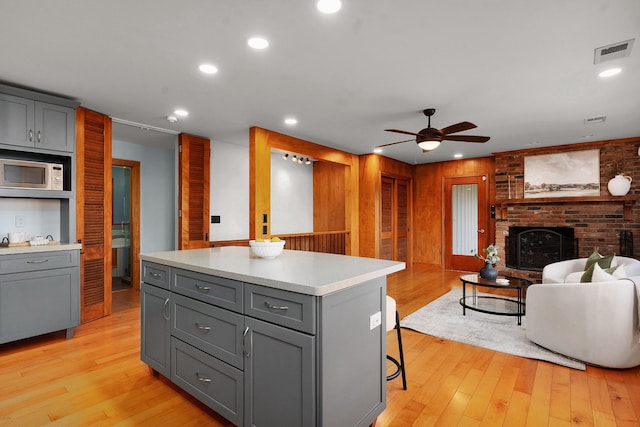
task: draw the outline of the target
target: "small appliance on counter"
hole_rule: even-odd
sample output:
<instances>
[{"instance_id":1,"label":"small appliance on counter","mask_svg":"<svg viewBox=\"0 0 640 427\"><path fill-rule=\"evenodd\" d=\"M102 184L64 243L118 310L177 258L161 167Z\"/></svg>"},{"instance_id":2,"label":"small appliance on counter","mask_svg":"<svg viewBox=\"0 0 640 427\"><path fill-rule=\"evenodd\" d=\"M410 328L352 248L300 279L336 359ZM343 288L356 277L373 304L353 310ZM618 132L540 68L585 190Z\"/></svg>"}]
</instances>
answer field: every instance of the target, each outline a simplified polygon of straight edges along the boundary
<instances>
[{"instance_id":1,"label":"small appliance on counter","mask_svg":"<svg viewBox=\"0 0 640 427\"><path fill-rule=\"evenodd\" d=\"M24 231L19 233L8 233L7 237L3 237L2 242L0 242L0 247L15 247L34 246L51 245L55 245L59 243L58 241L54 240L52 235L48 234L46 237L38 236L34 236L27 242Z\"/></svg>"}]
</instances>

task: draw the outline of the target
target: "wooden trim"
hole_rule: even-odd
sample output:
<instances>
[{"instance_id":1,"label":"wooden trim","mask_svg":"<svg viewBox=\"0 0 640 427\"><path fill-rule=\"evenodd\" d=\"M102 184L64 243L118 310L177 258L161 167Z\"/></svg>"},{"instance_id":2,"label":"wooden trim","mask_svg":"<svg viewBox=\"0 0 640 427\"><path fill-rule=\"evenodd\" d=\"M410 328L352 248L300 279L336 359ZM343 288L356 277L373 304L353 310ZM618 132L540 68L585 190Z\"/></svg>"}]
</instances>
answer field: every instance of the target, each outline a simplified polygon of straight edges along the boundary
<instances>
[{"instance_id":1,"label":"wooden trim","mask_svg":"<svg viewBox=\"0 0 640 427\"><path fill-rule=\"evenodd\" d=\"M497 152L492 153L493 156L510 155L525 155L534 154L538 152L544 152L558 150L565 152L573 150L576 151L592 148L602 147L602 145L613 144L631 144L640 142L640 136L637 137L623 138L618 139L604 140L580 143L530 148L518 150Z\"/></svg>"},{"instance_id":2,"label":"wooden trim","mask_svg":"<svg viewBox=\"0 0 640 427\"><path fill-rule=\"evenodd\" d=\"M628 195L624 196L592 196L582 197L578 196L574 197L560 197L510 199L496 201L496 206L499 206L500 218L505 221L508 217L508 206L523 205L562 204L573 204L575 205L591 203L622 203L624 212L624 220L629 221L633 219L632 210L634 205L638 200L638 195Z\"/></svg>"},{"instance_id":3,"label":"wooden trim","mask_svg":"<svg viewBox=\"0 0 640 427\"><path fill-rule=\"evenodd\" d=\"M140 263L139 259L140 251L140 161L136 161L121 159L112 159L112 165L129 167L131 171L130 182L130 238L130 266L132 287L135 289L140 289Z\"/></svg>"},{"instance_id":4,"label":"wooden trim","mask_svg":"<svg viewBox=\"0 0 640 427\"><path fill-rule=\"evenodd\" d=\"M277 149L291 152L318 160L336 163L345 165L345 228L350 232L346 245L347 254L356 255L360 252L358 239L359 231L359 184L358 180L359 166L359 159L357 155L351 154L293 137L257 127L251 127L250 133L250 239L263 236L271 237L270 187L271 149ZM267 221L263 223L263 214L267 214ZM267 227L267 233L263 233L263 226Z\"/></svg>"}]
</instances>

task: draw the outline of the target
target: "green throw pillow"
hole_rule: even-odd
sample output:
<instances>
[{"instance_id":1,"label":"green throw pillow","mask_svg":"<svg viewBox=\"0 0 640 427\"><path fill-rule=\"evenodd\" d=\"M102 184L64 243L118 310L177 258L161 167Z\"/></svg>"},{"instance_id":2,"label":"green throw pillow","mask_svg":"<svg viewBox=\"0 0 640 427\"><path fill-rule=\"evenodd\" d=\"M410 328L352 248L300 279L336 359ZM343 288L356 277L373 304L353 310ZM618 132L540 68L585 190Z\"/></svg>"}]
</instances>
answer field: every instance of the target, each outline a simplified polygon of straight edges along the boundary
<instances>
[{"instance_id":1,"label":"green throw pillow","mask_svg":"<svg viewBox=\"0 0 640 427\"><path fill-rule=\"evenodd\" d=\"M602 257L601 260L605 260L607 267L603 266L600 261L593 262L585 271L580 280L581 283L586 283L592 281L593 272L596 264L600 266L606 273L611 274L616 270L618 266L610 267L612 260L614 255L610 255L612 256ZM610 258L607 264L605 258Z\"/></svg>"},{"instance_id":2,"label":"green throw pillow","mask_svg":"<svg viewBox=\"0 0 640 427\"><path fill-rule=\"evenodd\" d=\"M603 256L599 254L597 250L593 250L595 251L588 257L586 261L584 271L588 270L593 264L597 262L602 269L610 268L613 260L615 256L615 253L611 255L607 256Z\"/></svg>"}]
</instances>

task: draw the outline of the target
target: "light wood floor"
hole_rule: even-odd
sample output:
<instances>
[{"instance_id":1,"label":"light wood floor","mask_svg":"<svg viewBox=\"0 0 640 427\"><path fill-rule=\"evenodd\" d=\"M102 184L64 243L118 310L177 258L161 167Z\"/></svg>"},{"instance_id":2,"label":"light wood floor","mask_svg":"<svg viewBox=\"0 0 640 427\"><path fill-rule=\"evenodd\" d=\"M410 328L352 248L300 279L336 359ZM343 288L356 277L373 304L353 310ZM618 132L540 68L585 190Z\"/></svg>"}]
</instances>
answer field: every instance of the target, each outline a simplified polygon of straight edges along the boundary
<instances>
[{"instance_id":1,"label":"light wood floor","mask_svg":"<svg viewBox=\"0 0 640 427\"><path fill-rule=\"evenodd\" d=\"M400 378L387 383L388 407L378 420L377 426L564 426L575 424L589 426L640 426L640 368L621 371L588 367L584 372L495 352L444 340L402 329L408 375L408 391L402 390ZM135 426L230 426L227 422L161 378L151 376L147 368L139 359L139 299L136 291L120 291L113 294L114 314L78 327L73 339L65 341L63 333L56 333L0 346L0 425L21 426L59 425L64 426L112 425ZM396 298L401 316L405 316L458 285L458 273L443 273L423 266L396 273L388 279L388 293ZM389 354L397 354L396 336L390 333L388 343Z\"/></svg>"}]
</instances>

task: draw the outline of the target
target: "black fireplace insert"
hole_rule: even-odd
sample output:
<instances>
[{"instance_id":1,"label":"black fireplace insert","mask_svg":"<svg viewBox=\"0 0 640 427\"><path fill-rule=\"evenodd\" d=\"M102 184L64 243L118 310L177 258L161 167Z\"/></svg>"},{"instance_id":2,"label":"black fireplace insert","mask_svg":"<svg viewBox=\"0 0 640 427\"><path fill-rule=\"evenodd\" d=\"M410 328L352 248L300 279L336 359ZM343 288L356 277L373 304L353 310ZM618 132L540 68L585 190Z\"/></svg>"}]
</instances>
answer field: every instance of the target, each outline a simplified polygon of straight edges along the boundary
<instances>
[{"instance_id":1,"label":"black fireplace insert","mask_svg":"<svg viewBox=\"0 0 640 427\"><path fill-rule=\"evenodd\" d=\"M535 271L541 271L547 264L568 259L577 258L578 250L578 243L574 235L574 229L570 227L540 227L510 226L509 234L506 238L506 266L515 269Z\"/></svg>"}]
</instances>

